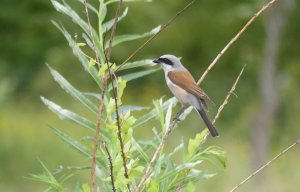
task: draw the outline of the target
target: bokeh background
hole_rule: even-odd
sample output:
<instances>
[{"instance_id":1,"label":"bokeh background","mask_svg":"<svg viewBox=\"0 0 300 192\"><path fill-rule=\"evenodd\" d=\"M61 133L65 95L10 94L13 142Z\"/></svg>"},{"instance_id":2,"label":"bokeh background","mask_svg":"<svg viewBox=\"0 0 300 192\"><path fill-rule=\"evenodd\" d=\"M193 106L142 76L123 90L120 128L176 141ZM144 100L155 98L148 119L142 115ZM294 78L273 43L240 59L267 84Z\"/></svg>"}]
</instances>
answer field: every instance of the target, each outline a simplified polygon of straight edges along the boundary
<instances>
[{"instance_id":1,"label":"bokeh background","mask_svg":"<svg viewBox=\"0 0 300 192\"><path fill-rule=\"evenodd\" d=\"M216 124L221 136L217 139L210 139L208 144L222 147L227 154L227 169L219 169L204 167L207 171L219 173L213 178L201 181L197 187L203 191L228 191L253 171L284 148L299 138L300 115L300 34L300 11L299 2L294 0L284 0L279 2L256 20L222 58L209 74L201 86L217 105L221 104L242 67L246 63L246 68L235 92L237 96L232 98ZM38 159L44 162L52 171L60 166L75 165L83 161L79 155L74 152L56 137L46 125L51 124L75 135L79 139L85 135L72 124L60 120L42 104L39 97L42 95L62 105L78 111L81 106L71 99L52 79L46 66L46 62L61 73L81 90L96 91L96 86L73 55L62 35L51 23L51 19L61 21L74 35L81 32L69 19L55 11L50 1L32 0L23 1L11 0L1 0L0 5L0 137L0 191L42 191L45 186L25 178L32 173L39 173L43 171ZM199 78L208 65L226 44L265 2L260 0L230 1L205 0L198 2L181 16L152 42L137 55L134 59L156 58L163 54L171 53L182 57L182 61L191 71L195 78ZM300 151L299 146L289 152L241 188L240 191L285 191L294 192L299 191L300 167ZM119 24L117 33L141 33L165 22L188 2L171 0L161 1L155 0L151 3L128 3L129 11L128 17ZM153 100L165 95L165 99L172 96L164 82L163 72L161 71L129 84L124 97L124 103L139 105L150 105ZM202 124L197 115L193 113L176 130L171 137L167 147L173 147L180 137L187 140L198 132ZM113 51L113 58L117 63L121 62L145 40L141 40L117 46ZM88 182L89 173L79 173L69 182L70 186L78 179ZM73 1L68 1L80 10L82 5ZM210 117L215 114L217 107L211 106ZM114 13L110 12L108 16L112 17Z\"/></svg>"}]
</instances>

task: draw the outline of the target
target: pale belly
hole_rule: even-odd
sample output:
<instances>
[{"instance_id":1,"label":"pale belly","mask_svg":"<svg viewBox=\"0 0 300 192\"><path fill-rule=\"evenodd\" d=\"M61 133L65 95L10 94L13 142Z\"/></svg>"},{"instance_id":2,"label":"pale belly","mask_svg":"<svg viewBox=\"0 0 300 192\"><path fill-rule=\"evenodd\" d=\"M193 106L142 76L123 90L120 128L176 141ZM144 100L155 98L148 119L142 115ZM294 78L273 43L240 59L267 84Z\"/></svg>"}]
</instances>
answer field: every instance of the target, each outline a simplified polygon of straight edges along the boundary
<instances>
[{"instance_id":1,"label":"pale belly","mask_svg":"<svg viewBox=\"0 0 300 192\"><path fill-rule=\"evenodd\" d=\"M178 100L180 103L184 105L189 104L193 106L198 108L199 106L199 104L196 97L193 95L189 93L183 89L174 84L168 80L167 79L167 84L169 88L174 95Z\"/></svg>"}]
</instances>

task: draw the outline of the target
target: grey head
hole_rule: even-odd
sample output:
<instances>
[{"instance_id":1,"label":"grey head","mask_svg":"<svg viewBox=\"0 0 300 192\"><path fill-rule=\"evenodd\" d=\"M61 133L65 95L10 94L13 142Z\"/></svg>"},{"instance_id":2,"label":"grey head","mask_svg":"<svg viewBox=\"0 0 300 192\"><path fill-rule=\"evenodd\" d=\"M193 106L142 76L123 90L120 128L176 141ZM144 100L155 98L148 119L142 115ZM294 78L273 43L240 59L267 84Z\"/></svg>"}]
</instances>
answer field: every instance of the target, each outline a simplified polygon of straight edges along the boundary
<instances>
[{"instance_id":1,"label":"grey head","mask_svg":"<svg viewBox=\"0 0 300 192\"><path fill-rule=\"evenodd\" d=\"M161 64L163 68L165 71L180 70L185 70L185 68L182 64L180 60L181 59L173 55L169 54L161 56L159 59L153 61L154 63Z\"/></svg>"}]
</instances>

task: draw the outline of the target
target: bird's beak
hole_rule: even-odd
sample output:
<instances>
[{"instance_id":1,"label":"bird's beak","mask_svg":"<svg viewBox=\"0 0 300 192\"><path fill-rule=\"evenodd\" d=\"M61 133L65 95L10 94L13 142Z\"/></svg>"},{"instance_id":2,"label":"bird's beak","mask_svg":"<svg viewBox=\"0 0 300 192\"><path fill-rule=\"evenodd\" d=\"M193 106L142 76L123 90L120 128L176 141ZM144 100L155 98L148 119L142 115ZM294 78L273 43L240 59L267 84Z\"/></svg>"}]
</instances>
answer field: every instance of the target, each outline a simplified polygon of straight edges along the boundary
<instances>
[{"instance_id":1,"label":"bird's beak","mask_svg":"<svg viewBox=\"0 0 300 192\"><path fill-rule=\"evenodd\" d=\"M162 63L158 60L153 60L153 63L159 64Z\"/></svg>"}]
</instances>

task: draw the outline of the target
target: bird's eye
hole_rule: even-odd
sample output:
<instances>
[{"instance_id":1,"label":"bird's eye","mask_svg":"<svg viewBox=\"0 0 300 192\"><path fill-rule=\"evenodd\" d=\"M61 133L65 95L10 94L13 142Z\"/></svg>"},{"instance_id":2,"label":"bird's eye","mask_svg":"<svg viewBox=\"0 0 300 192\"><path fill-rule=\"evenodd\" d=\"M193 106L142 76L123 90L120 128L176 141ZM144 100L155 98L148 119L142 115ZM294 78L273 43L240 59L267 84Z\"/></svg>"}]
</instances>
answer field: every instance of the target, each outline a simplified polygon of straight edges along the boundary
<instances>
[{"instance_id":1,"label":"bird's eye","mask_svg":"<svg viewBox=\"0 0 300 192\"><path fill-rule=\"evenodd\" d=\"M170 60L167 58L159 58L158 60L162 62L163 63L168 64L166 65L171 65L171 66L175 64Z\"/></svg>"}]
</instances>

